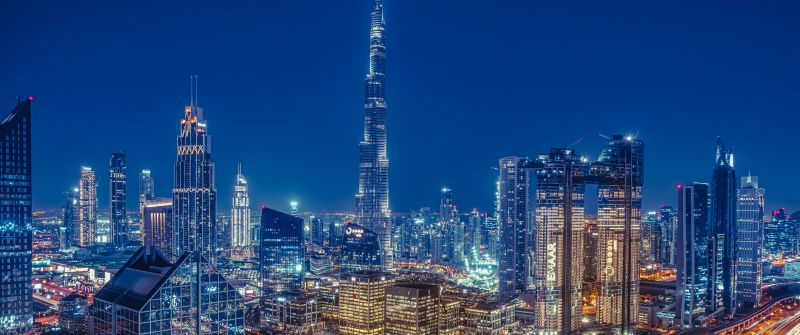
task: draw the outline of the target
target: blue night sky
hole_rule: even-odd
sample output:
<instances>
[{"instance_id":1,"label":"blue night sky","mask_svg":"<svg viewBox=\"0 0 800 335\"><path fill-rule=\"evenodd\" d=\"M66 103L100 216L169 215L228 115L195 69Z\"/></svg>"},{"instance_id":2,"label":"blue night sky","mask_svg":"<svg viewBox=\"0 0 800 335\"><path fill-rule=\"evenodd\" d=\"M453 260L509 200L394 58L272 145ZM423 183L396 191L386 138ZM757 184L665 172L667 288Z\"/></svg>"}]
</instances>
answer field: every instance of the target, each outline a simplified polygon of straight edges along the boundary
<instances>
[{"instance_id":1,"label":"blue night sky","mask_svg":"<svg viewBox=\"0 0 800 335\"><path fill-rule=\"evenodd\" d=\"M453 187L458 205L488 210L493 200L496 159L510 155L530 156L583 139L575 148L595 158L604 142L598 134L637 133L646 144L644 208L675 203L677 182L708 181L714 161L714 139L718 135L735 148L737 173L758 175L767 193L767 208L800 209L796 125L800 102L800 2L714 1L586 1L386 0L391 205L396 212L437 204L441 186ZM200 103L209 122L220 210L228 210L238 161L250 180L252 202L286 210L289 200L299 200L304 209L352 209L357 185L358 143L362 136L363 79L367 69L370 0L312 1L2 1L0 14L0 115L13 108L16 95L34 95L34 201L37 208L61 206L63 191L75 186L83 163L98 170L101 208L108 204L107 156L116 149L128 153L129 205L135 209L138 171L144 167L153 170L158 195L170 195L178 123L189 97L189 74L200 77Z\"/></svg>"}]
</instances>

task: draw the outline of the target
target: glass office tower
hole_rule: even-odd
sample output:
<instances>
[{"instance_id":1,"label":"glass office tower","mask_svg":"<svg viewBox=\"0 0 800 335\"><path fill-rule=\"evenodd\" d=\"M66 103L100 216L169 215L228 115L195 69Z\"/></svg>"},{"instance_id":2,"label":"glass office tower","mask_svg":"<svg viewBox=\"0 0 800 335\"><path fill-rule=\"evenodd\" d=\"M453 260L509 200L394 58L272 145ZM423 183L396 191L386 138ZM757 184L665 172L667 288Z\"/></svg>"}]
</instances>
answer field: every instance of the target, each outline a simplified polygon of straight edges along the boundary
<instances>
[{"instance_id":1,"label":"glass office tower","mask_svg":"<svg viewBox=\"0 0 800 335\"><path fill-rule=\"evenodd\" d=\"M244 301L233 286L228 283L223 277L208 266L208 262L203 262L204 267L198 275L196 262L192 261L194 253L184 253L174 264L154 248L141 247L94 297L94 302L90 310L92 334L99 335L138 334L198 334L227 335L244 334ZM198 319L197 310L202 310L202 314ZM194 280L199 276L200 280Z\"/></svg>"},{"instance_id":2,"label":"glass office tower","mask_svg":"<svg viewBox=\"0 0 800 335\"><path fill-rule=\"evenodd\" d=\"M126 200L126 158L124 153L120 152L116 152L111 154L109 161L109 214L111 242L117 247L121 248L125 246L129 240L127 223Z\"/></svg>"},{"instance_id":3,"label":"glass office tower","mask_svg":"<svg viewBox=\"0 0 800 335\"><path fill-rule=\"evenodd\" d=\"M382 268L382 256L380 240L377 234L357 224L350 223L345 226L343 239L341 247L340 268L342 273L350 273L358 271L380 271Z\"/></svg>"},{"instance_id":4,"label":"glass office tower","mask_svg":"<svg viewBox=\"0 0 800 335\"><path fill-rule=\"evenodd\" d=\"M172 257L178 257L186 252L197 252L213 264L215 263L216 234L216 191L214 179L214 164L211 159L210 145L207 124L204 118L203 109L197 105L196 88L196 77L192 77L193 81L190 103L184 110L184 117L180 122L181 128L177 140L177 156L174 173L173 202L173 208Z\"/></svg>"},{"instance_id":5,"label":"glass office tower","mask_svg":"<svg viewBox=\"0 0 800 335\"><path fill-rule=\"evenodd\" d=\"M528 191L529 179L529 172L526 166L528 159L521 157L510 156L500 159L498 220L499 228L499 287L498 298L502 301L508 301L520 292L526 289L527 285L528 272L526 253L531 246L529 242L530 236L528 217L529 205Z\"/></svg>"},{"instance_id":6,"label":"glass office tower","mask_svg":"<svg viewBox=\"0 0 800 335\"><path fill-rule=\"evenodd\" d=\"M740 312L749 311L758 306L761 298L762 270L761 262L762 256L763 241L765 189L758 187L758 177L749 175L746 177L742 177L740 187L737 191L737 242L736 293L737 308Z\"/></svg>"},{"instance_id":7,"label":"glass office tower","mask_svg":"<svg viewBox=\"0 0 800 335\"><path fill-rule=\"evenodd\" d=\"M735 270L736 264L737 229L736 214L736 188L737 182L734 167L734 158L732 149L726 146L721 139L717 137L716 163L714 167L710 188L710 220L712 232L711 238L713 242L711 257L712 261L711 276L714 283L712 287L712 309L717 310L722 310L726 316L733 316L737 305L735 292L736 282Z\"/></svg>"},{"instance_id":8,"label":"glass office tower","mask_svg":"<svg viewBox=\"0 0 800 335\"><path fill-rule=\"evenodd\" d=\"M0 241L0 264L2 264L2 277L0 283L0 334L15 334L24 333L32 329L34 320L32 290L32 214L31 131L31 106L32 98L18 101L17 105L0 124L0 148L0 164L3 168L3 172L0 176L0 187L4 200L0 202L0 233L3 237Z\"/></svg>"},{"instance_id":9,"label":"glass office tower","mask_svg":"<svg viewBox=\"0 0 800 335\"><path fill-rule=\"evenodd\" d=\"M675 241L676 253L677 280L676 285L676 326L686 329L704 326L712 309L711 288L710 253L710 236L712 232L708 219L708 184L694 183L690 185L678 185L678 204L676 237Z\"/></svg>"},{"instance_id":10,"label":"glass office tower","mask_svg":"<svg viewBox=\"0 0 800 335\"><path fill-rule=\"evenodd\" d=\"M304 265L305 252L304 241L304 230L303 219L289 214L280 212L263 206L262 211L259 255L263 289L265 293L271 293L302 288L305 270Z\"/></svg>"}]
</instances>

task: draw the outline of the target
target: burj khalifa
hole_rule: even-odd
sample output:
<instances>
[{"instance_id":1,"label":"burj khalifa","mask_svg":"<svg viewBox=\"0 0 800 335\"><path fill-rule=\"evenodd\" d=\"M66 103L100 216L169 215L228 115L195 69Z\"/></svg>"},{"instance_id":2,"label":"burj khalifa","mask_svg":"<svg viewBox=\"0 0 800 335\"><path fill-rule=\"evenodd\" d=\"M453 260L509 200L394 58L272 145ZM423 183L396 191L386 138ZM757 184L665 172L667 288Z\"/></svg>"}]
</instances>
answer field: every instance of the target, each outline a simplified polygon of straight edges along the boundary
<instances>
[{"instance_id":1,"label":"burj khalifa","mask_svg":"<svg viewBox=\"0 0 800 335\"><path fill-rule=\"evenodd\" d=\"M385 99L385 23L383 17L383 5L382 0L376 0L371 15L369 72L365 78L364 129L364 139L360 143L359 185L356 197L356 219L359 224L376 233L380 239L382 250L381 260L383 269L388 269L392 267L391 214L389 203L388 171L389 163L387 156L387 133L386 129L387 107Z\"/></svg>"}]
</instances>

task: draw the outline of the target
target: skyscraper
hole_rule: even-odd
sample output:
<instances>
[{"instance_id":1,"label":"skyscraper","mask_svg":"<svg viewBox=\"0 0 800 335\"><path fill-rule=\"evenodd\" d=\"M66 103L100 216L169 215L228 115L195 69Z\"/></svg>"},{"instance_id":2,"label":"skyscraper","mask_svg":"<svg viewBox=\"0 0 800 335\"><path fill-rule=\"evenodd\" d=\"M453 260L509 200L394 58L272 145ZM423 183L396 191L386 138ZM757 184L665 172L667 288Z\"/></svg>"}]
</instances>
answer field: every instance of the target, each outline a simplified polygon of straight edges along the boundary
<instances>
[{"instance_id":1,"label":"skyscraper","mask_svg":"<svg viewBox=\"0 0 800 335\"><path fill-rule=\"evenodd\" d=\"M81 229L79 197L79 190L77 187L72 190L65 193L66 199L63 211L63 221L65 234L64 243L61 247L62 250L66 250L80 245L80 234Z\"/></svg>"},{"instance_id":2,"label":"skyscraper","mask_svg":"<svg viewBox=\"0 0 800 335\"><path fill-rule=\"evenodd\" d=\"M173 209L172 199L168 198L152 198L144 203L142 210L142 224L141 231L143 235L143 246L148 247L154 247L169 258L174 258L170 254L172 250L170 244L171 243L170 236L172 231Z\"/></svg>"},{"instance_id":3,"label":"skyscraper","mask_svg":"<svg viewBox=\"0 0 800 335\"><path fill-rule=\"evenodd\" d=\"M214 180L214 165L211 158L207 128L207 124L203 117L203 109L197 105L196 88L196 76L193 81L190 103L184 110L184 118L180 121L181 129L177 139L177 158L175 166L175 176L173 192L173 208L172 257L179 257L186 252L199 252L202 257L214 264L215 260L216 204L216 190Z\"/></svg>"},{"instance_id":4,"label":"skyscraper","mask_svg":"<svg viewBox=\"0 0 800 335\"><path fill-rule=\"evenodd\" d=\"M449 264L456 266L463 266L464 244L464 231L463 224L460 219L456 205L453 201L453 196L452 189L446 187L442 189L440 205L439 231L441 234L436 236L440 238L439 247L442 249L439 254L446 258Z\"/></svg>"},{"instance_id":5,"label":"skyscraper","mask_svg":"<svg viewBox=\"0 0 800 335\"><path fill-rule=\"evenodd\" d=\"M694 183L690 185L678 185L678 207L676 236L675 240L677 277L676 288L676 326L686 329L704 326L711 311L711 291L710 252L709 247L711 230L709 226L708 215L708 184Z\"/></svg>"},{"instance_id":6,"label":"skyscraper","mask_svg":"<svg viewBox=\"0 0 800 335\"><path fill-rule=\"evenodd\" d=\"M305 256L303 219L262 206L261 230L260 237L259 254L262 282L264 292L270 293L302 288L305 273L304 262Z\"/></svg>"},{"instance_id":7,"label":"skyscraper","mask_svg":"<svg viewBox=\"0 0 800 335\"><path fill-rule=\"evenodd\" d=\"M524 166L528 163L526 158L512 156L503 158L499 160L500 174L499 179L500 183L499 190L499 241L500 245L499 256L499 290L498 295L500 300L510 300L518 293L526 289L528 276L526 264L526 253L529 247L528 214L529 201L528 196L529 170Z\"/></svg>"},{"instance_id":8,"label":"skyscraper","mask_svg":"<svg viewBox=\"0 0 800 335\"><path fill-rule=\"evenodd\" d=\"M784 208L772 210L772 216L771 221L765 223L764 234L764 249L768 254L769 257L776 258L781 258L786 255L795 254L797 250L797 243L798 239L797 232L797 225L792 215L787 214Z\"/></svg>"},{"instance_id":9,"label":"skyscraper","mask_svg":"<svg viewBox=\"0 0 800 335\"><path fill-rule=\"evenodd\" d=\"M250 206L247 180L242 173L241 168L241 164L239 164L238 169L232 202L231 219L231 247L240 249L249 248L251 244L250 233L251 228L250 217Z\"/></svg>"},{"instance_id":10,"label":"skyscraper","mask_svg":"<svg viewBox=\"0 0 800 335\"><path fill-rule=\"evenodd\" d=\"M404 283L390 286L386 288L385 335L438 335L439 323L440 295L440 287L435 285L420 283Z\"/></svg>"},{"instance_id":11,"label":"skyscraper","mask_svg":"<svg viewBox=\"0 0 800 335\"><path fill-rule=\"evenodd\" d=\"M672 206L662 206L659 211L659 226L661 230L661 235L663 239L662 243L661 243L656 261L665 264L675 264L675 244L677 220L675 210Z\"/></svg>"},{"instance_id":12,"label":"skyscraper","mask_svg":"<svg viewBox=\"0 0 800 335\"><path fill-rule=\"evenodd\" d=\"M736 186L737 182L734 167L734 158L732 149L727 147L721 139L717 137L716 161L713 171L710 190L710 227L712 231L711 238L713 243L711 257L712 262L711 275L713 283L712 288L712 309L717 310L724 309L724 315L732 317L735 313L736 303L735 287L737 231L736 218Z\"/></svg>"},{"instance_id":13,"label":"skyscraper","mask_svg":"<svg viewBox=\"0 0 800 335\"><path fill-rule=\"evenodd\" d=\"M288 291L270 294L265 298L265 302L262 306L264 318L264 322L265 329L260 334L315 335L320 335L324 334L325 323L321 319L320 314L319 301L313 296L307 295L303 291L295 290Z\"/></svg>"},{"instance_id":14,"label":"skyscraper","mask_svg":"<svg viewBox=\"0 0 800 335\"><path fill-rule=\"evenodd\" d=\"M598 260L598 275L597 317L598 323L619 326L624 334L634 332L638 318L639 296L639 272L641 201L644 176L644 142L630 135L613 135L599 155L597 162L592 164L590 172L598 186Z\"/></svg>"},{"instance_id":15,"label":"skyscraper","mask_svg":"<svg viewBox=\"0 0 800 335\"><path fill-rule=\"evenodd\" d=\"M382 0L375 0L371 15L369 72L365 78L364 131L364 139L359 145L360 156L358 192L356 196L356 209L357 223L378 234L382 244L384 267L388 269L392 268L393 257L391 219L391 212L389 206L389 163L387 155L387 136L386 121L387 107L385 99L385 54L384 35L385 23L383 17L383 9Z\"/></svg>"},{"instance_id":16,"label":"skyscraper","mask_svg":"<svg viewBox=\"0 0 800 335\"><path fill-rule=\"evenodd\" d=\"M94 304L90 307L91 327L90 334L103 335L130 334L182 334L235 335L244 334L244 301L233 286L207 265L199 271L197 267L200 263L192 260L197 253L186 252L173 263L159 252L146 247L141 247L94 296Z\"/></svg>"},{"instance_id":17,"label":"skyscraper","mask_svg":"<svg viewBox=\"0 0 800 335\"><path fill-rule=\"evenodd\" d=\"M764 222L764 200L765 190L758 187L758 177L749 175L746 177L742 177L740 187L737 191L737 244L736 291L737 311L749 311L758 306L761 298L762 271L761 258Z\"/></svg>"},{"instance_id":18,"label":"skyscraper","mask_svg":"<svg viewBox=\"0 0 800 335\"><path fill-rule=\"evenodd\" d=\"M124 153L120 152L111 153L109 165L109 190L110 188L109 202L110 206L109 211L111 241L117 247L124 247L129 240L127 223L126 202L126 158Z\"/></svg>"},{"instance_id":19,"label":"skyscraper","mask_svg":"<svg viewBox=\"0 0 800 335\"><path fill-rule=\"evenodd\" d=\"M0 148L0 166L4 167L0 179L0 189L4 199L0 204L0 235L0 262L2 266L0 282L0 334L16 334L28 332L33 326L32 269L32 227L31 112L32 96L25 100L19 100L16 106L0 124Z\"/></svg>"},{"instance_id":20,"label":"skyscraper","mask_svg":"<svg viewBox=\"0 0 800 335\"><path fill-rule=\"evenodd\" d=\"M350 273L360 271L379 271L382 267L382 256L380 240L377 234L357 224L350 223L345 226L341 248L340 267L342 273Z\"/></svg>"},{"instance_id":21,"label":"skyscraper","mask_svg":"<svg viewBox=\"0 0 800 335\"><path fill-rule=\"evenodd\" d=\"M180 132L177 138L177 157L175 167L173 194L172 247L171 258L176 267L187 263L193 269L191 276L181 277L182 285L191 284L191 296L187 327L196 334L207 333L215 333L226 328L235 333L243 333L243 328L238 328L239 318L244 312L238 292L229 290L230 285L221 274L215 272L216 257L214 253L216 246L216 192L214 181L214 165L211 159L206 121L203 116L203 109L197 105L197 77L193 76L192 81L190 104L185 107ZM217 300L224 294L224 300Z\"/></svg>"},{"instance_id":22,"label":"skyscraper","mask_svg":"<svg viewBox=\"0 0 800 335\"><path fill-rule=\"evenodd\" d=\"M97 188L95 174L91 167L83 166L81 169L81 175L79 183L79 218L80 222L78 234L79 238L79 242L77 246L82 247L94 246L96 241L97 221Z\"/></svg>"},{"instance_id":23,"label":"skyscraper","mask_svg":"<svg viewBox=\"0 0 800 335\"><path fill-rule=\"evenodd\" d=\"M342 278L340 282L339 292L339 310L340 324L339 333L345 335L362 335L381 334L385 333L386 288L393 283L393 279L385 273L379 272L356 272Z\"/></svg>"},{"instance_id":24,"label":"skyscraper","mask_svg":"<svg viewBox=\"0 0 800 335\"><path fill-rule=\"evenodd\" d=\"M559 148L550 150L549 154L540 155L535 163L536 181L535 201L536 211L534 281L536 290L535 299L535 325L538 332L554 332L564 330L573 331L580 326L581 316L583 269L584 206L585 184L579 178L585 176L588 166L586 160L576 155L573 149Z\"/></svg>"},{"instance_id":25,"label":"skyscraper","mask_svg":"<svg viewBox=\"0 0 800 335\"><path fill-rule=\"evenodd\" d=\"M145 201L151 199L155 197L154 181L150 170L145 169L140 172L139 176L138 193L140 205Z\"/></svg>"}]
</instances>

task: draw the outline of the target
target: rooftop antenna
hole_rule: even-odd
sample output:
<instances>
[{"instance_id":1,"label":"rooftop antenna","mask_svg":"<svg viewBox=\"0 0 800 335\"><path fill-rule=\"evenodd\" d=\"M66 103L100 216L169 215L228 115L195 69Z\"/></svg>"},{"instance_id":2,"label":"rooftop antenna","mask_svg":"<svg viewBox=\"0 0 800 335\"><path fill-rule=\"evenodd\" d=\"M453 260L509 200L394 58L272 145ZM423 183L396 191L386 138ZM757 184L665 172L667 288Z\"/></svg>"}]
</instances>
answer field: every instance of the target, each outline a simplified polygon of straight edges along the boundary
<instances>
[{"instance_id":1,"label":"rooftop antenna","mask_svg":"<svg viewBox=\"0 0 800 335\"><path fill-rule=\"evenodd\" d=\"M241 162L239 162L238 165L238 175L241 175L242 173L241 166Z\"/></svg>"},{"instance_id":2,"label":"rooftop antenna","mask_svg":"<svg viewBox=\"0 0 800 335\"><path fill-rule=\"evenodd\" d=\"M190 75L190 106L194 106L194 76L192 75Z\"/></svg>"}]
</instances>

